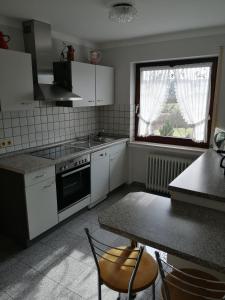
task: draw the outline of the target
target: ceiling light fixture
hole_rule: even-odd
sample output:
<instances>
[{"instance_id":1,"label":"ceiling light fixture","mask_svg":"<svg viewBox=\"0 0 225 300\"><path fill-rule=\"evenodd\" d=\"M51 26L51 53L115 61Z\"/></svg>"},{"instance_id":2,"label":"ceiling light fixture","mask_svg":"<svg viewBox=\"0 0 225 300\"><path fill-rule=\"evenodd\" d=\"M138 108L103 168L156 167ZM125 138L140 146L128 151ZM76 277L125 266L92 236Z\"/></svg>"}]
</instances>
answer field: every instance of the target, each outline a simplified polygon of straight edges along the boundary
<instances>
[{"instance_id":1,"label":"ceiling light fixture","mask_svg":"<svg viewBox=\"0 0 225 300\"><path fill-rule=\"evenodd\" d=\"M135 17L137 14L137 10L134 6L134 1L122 1L122 2L117 0L111 3L111 7L109 13L109 18L112 22L121 23L128 23L132 21Z\"/></svg>"}]
</instances>

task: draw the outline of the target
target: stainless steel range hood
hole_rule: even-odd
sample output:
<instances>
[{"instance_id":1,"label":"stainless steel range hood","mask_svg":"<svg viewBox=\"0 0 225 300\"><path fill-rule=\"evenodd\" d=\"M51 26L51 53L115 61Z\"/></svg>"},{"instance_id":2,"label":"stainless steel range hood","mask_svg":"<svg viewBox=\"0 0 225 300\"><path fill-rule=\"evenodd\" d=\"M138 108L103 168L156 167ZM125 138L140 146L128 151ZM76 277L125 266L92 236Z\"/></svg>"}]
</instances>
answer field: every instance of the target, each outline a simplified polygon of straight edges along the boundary
<instances>
[{"instance_id":1,"label":"stainless steel range hood","mask_svg":"<svg viewBox=\"0 0 225 300\"><path fill-rule=\"evenodd\" d=\"M34 20L31 20L23 22L23 31L24 35L25 51L31 54L32 58L33 76L34 90L35 100L43 100L56 102L56 104L62 106L73 107L76 101L83 100L80 96L73 93L72 90L72 86L67 89L59 84L54 84L53 68L52 53L52 48L51 27L49 24Z\"/></svg>"}]
</instances>

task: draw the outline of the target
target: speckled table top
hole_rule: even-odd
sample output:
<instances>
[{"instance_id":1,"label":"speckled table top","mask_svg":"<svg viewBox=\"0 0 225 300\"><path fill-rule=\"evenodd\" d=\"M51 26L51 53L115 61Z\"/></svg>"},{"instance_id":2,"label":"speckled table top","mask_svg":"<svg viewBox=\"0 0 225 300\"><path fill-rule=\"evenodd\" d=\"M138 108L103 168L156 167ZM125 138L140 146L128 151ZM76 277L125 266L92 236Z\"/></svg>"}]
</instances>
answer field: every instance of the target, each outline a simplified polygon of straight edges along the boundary
<instances>
[{"instance_id":1,"label":"speckled table top","mask_svg":"<svg viewBox=\"0 0 225 300\"><path fill-rule=\"evenodd\" d=\"M195 161L183 172L169 184L169 190L172 191L183 192L187 194L199 196L213 200L225 202L225 181L224 170L220 167L220 163L221 157L218 153L211 149L202 155Z\"/></svg>"},{"instance_id":2,"label":"speckled table top","mask_svg":"<svg viewBox=\"0 0 225 300\"><path fill-rule=\"evenodd\" d=\"M225 273L225 241L224 237L225 231L225 213L210 209L172 200L168 198L141 192L137 193L130 193L115 204L101 213L99 217L99 223L102 228L166 252L206 267Z\"/></svg>"}]
</instances>

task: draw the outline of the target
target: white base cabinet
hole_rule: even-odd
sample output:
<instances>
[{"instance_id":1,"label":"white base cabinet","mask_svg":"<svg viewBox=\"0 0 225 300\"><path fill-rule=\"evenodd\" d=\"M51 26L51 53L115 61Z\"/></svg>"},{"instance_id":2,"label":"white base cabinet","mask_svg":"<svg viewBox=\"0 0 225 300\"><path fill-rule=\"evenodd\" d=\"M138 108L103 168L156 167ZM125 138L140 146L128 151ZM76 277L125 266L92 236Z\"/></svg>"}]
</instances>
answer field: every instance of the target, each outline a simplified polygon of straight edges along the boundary
<instances>
[{"instance_id":1,"label":"white base cabinet","mask_svg":"<svg viewBox=\"0 0 225 300\"><path fill-rule=\"evenodd\" d=\"M117 188L126 182L128 173L127 170L128 169L127 164L127 155L126 150L127 146L126 143L124 143L110 147L109 152L109 190L110 192Z\"/></svg>"},{"instance_id":2,"label":"white base cabinet","mask_svg":"<svg viewBox=\"0 0 225 300\"><path fill-rule=\"evenodd\" d=\"M92 153L91 158L91 203L89 207L93 206L106 198L108 193L112 191L126 182L127 182L127 144L124 142L119 144L110 146L103 150Z\"/></svg>"},{"instance_id":3,"label":"white base cabinet","mask_svg":"<svg viewBox=\"0 0 225 300\"><path fill-rule=\"evenodd\" d=\"M103 149L105 150L98 151L91 154L91 202L90 206L106 198L107 195L109 191L109 158L108 149Z\"/></svg>"},{"instance_id":4,"label":"white base cabinet","mask_svg":"<svg viewBox=\"0 0 225 300\"><path fill-rule=\"evenodd\" d=\"M49 229L54 226L58 223L57 207L56 190L55 178L51 177L46 180L29 186L25 188L26 200L27 214L29 235L29 239L31 240Z\"/></svg>"}]
</instances>

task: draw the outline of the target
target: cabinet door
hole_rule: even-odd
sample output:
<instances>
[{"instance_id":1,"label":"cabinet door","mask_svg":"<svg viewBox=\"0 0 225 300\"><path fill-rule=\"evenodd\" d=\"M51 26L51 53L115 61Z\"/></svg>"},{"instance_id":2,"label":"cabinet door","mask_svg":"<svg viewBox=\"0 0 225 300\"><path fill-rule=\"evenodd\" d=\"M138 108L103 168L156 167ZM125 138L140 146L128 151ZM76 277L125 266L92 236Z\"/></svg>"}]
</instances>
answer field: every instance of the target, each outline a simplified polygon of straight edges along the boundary
<instances>
[{"instance_id":1,"label":"cabinet door","mask_svg":"<svg viewBox=\"0 0 225 300\"><path fill-rule=\"evenodd\" d=\"M109 191L109 155L106 149L101 151L98 151L92 154L91 157L91 203L93 203L97 201L102 200L105 198Z\"/></svg>"},{"instance_id":2,"label":"cabinet door","mask_svg":"<svg viewBox=\"0 0 225 300\"><path fill-rule=\"evenodd\" d=\"M95 66L91 64L82 63L78 62L71 62L72 81L73 91L76 95L77 94L83 98L83 100L77 102L76 106L95 106Z\"/></svg>"},{"instance_id":3,"label":"cabinet door","mask_svg":"<svg viewBox=\"0 0 225 300\"><path fill-rule=\"evenodd\" d=\"M122 144L122 145L115 146L115 149L112 148L110 153L109 166L110 170L109 181L109 190L112 191L127 181L127 159L126 144Z\"/></svg>"},{"instance_id":4,"label":"cabinet door","mask_svg":"<svg viewBox=\"0 0 225 300\"><path fill-rule=\"evenodd\" d=\"M96 105L110 105L114 104L114 69L110 67L96 65Z\"/></svg>"},{"instance_id":5,"label":"cabinet door","mask_svg":"<svg viewBox=\"0 0 225 300\"><path fill-rule=\"evenodd\" d=\"M32 109L34 106L34 102L32 73L31 54L20 52L2 49L0 49L0 95L1 109L2 111L13 110L21 110Z\"/></svg>"},{"instance_id":6,"label":"cabinet door","mask_svg":"<svg viewBox=\"0 0 225 300\"><path fill-rule=\"evenodd\" d=\"M29 236L30 240L34 238L52 227L58 223L57 204L56 192L55 177L46 180L37 184L35 184L26 188L26 194L27 216L28 220Z\"/></svg>"}]
</instances>

